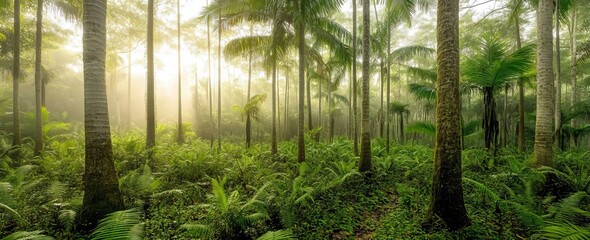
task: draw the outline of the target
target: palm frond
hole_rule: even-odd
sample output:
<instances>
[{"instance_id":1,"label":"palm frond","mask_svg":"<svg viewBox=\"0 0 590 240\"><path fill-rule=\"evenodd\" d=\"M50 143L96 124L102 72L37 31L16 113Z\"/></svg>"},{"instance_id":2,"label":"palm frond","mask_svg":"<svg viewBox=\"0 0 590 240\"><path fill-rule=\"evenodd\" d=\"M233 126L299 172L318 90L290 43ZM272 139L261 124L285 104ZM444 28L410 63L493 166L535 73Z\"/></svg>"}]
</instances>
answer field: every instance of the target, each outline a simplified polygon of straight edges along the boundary
<instances>
[{"instance_id":1,"label":"palm frond","mask_svg":"<svg viewBox=\"0 0 590 240\"><path fill-rule=\"evenodd\" d=\"M390 53L390 57L391 63L407 61L417 56L429 57L433 56L436 52L436 50L431 48L426 47L417 45L412 45L414 46L407 46L399 48L395 50Z\"/></svg>"},{"instance_id":2,"label":"palm frond","mask_svg":"<svg viewBox=\"0 0 590 240\"><path fill-rule=\"evenodd\" d=\"M415 122L407 126L406 131L411 132L423 134L433 136L436 134L436 128L435 124L428 122Z\"/></svg>"},{"instance_id":3,"label":"palm frond","mask_svg":"<svg viewBox=\"0 0 590 240\"><path fill-rule=\"evenodd\" d=\"M436 99L436 90L434 84L430 83L409 83L408 86L410 93L412 93L416 99L421 100L426 100L431 101Z\"/></svg>"}]
</instances>

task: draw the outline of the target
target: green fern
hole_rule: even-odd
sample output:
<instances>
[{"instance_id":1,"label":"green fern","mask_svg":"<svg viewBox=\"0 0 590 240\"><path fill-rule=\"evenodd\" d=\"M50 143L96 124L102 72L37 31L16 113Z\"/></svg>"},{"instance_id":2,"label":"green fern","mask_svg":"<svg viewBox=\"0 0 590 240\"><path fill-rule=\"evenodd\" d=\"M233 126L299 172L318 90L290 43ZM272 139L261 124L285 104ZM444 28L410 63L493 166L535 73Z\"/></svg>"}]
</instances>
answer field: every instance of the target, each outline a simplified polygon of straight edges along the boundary
<instances>
[{"instance_id":1,"label":"green fern","mask_svg":"<svg viewBox=\"0 0 590 240\"><path fill-rule=\"evenodd\" d=\"M96 229L92 232L91 237L93 240L112 239L117 239L121 240L130 239L141 239L143 235L143 227L140 223L141 216L139 210L135 209L131 209L127 210L119 211L110 214L106 217L102 219Z\"/></svg>"},{"instance_id":2,"label":"green fern","mask_svg":"<svg viewBox=\"0 0 590 240\"><path fill-rule=\"evenodd\" d=\"M213 237L214 233L213 229L211 226L202 224L183 224L182 226L181 224L181 229L185 229L191 236L198 237L206 239L210 239Z\"/></svg>"},{"instance_id":3,"label":"green fern","mask_svg":"<svg viewBox=\"0 0 590 240\"><path fill-rule=\"evenodd\" d=\"M258 240L288 240L297 239L296 237L291 230L287 229L283 229L285 230L271 231L267 232L261 236L256 239Z\"/></svg>"},{"instance_id":4,"label":"green fern","mask_svg":"<svg viewBox=\"0 0 590 240\"><path fill-rule=\"evenodd\" d=\"M53 238L42 234L41 235L42 231L33 231L29 232L25 231L19 231L21 232L16 232L1 239L4 240L51 240L55 238Z\"/></svg>"},{"instance_id":5,"label":"green fern","mask_svg":"<svg viewBox=\"0 0 590 240\"><path fill-rule=\"evenodd\" d=\"M556 223L545 227L541 229L539 233L533 236L540 239L551 240L560 240L564 239L571 240L583 240L590 239L590 230L586 227L582 227L578 226L568 223Z\"/></svg>"}]
</instances>

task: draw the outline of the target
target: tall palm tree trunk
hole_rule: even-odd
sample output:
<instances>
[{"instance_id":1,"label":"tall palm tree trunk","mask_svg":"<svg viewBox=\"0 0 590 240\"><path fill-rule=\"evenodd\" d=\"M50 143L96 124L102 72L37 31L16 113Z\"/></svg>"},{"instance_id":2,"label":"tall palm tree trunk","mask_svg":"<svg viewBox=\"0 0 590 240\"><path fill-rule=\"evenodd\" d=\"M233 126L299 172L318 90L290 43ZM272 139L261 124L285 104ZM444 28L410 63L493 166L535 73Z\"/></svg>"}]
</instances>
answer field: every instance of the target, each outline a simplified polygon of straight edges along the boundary
<instances>
[{"instance_id":1,"label":"tall palm tree trunk","mask_svg":"<svg viewBox=\"0 0 590 240\"><path fill-rule=\"evenodd\" d=\"M525 124L524 95L524 85L523 80L521 77L518 81L519 97L518 109L519 113L518 128L518 148L520 152L524 152L526 150L525 141L525 137L524 132ZM516 43L518 49L522 48L520 29L519 18L515 18L515 23Z\"/></svg>"},{"instance_id":2,"label":"tall palm tree trunk","mask_svg":"<svg viewBox=\"0 0 590 240\"><path fill-rule=\"evenodd\" d=\"M370 43L370 0L363 0L363 51L362 55L363 61L362 66L362 114L361 137L361 144L360 155L359 172L372 172L370 128L370 95Z\"/></svg>"},{"instance_id":3,"label":"tall palm tree trunk","mask_svg":"<svg viewBox=\"0 0 590 240\"><path fill-rule=\"evenodd\" d=\"M353 151L356 156L360 155L359 154L358 139L358 112L357 95L358 97L357 91L358 87L357 86L357 46L357 10L356 1L352 1L353 11L352 15L353 28L352 26L353 41L352 46L353 44L352 63L352 75L351 80L352 78L353 92L352 96L353 114Z\"/></svg>"},{"instance_id":4,"label":"tall palm tree trunk","mask_svg":"<svg viewBox=\"0 0 590 240\"><path fill-rule=\"evenodd\" d=\"M390 113L389 108L391 101L391 64L390 60L389 55L391 51L391 27L387 25L387 53L386 57L387 61L387 66L386 70L387 78L386 105L385 109L386 129L386 150L388 154L390 151Z\"/></svg>"},{"instance_id":5,"label":"tall palm tree trunk","mask_svg":"<svg viewBox=\"0 0 590 240\"><path fill-rule=\"evenodd\" d=\"M42 116L41 95L42 73L41 64L42 60L41 55L42 51L42 47L43 9L43 0L37 0L36 37L35 60L35 114L36 118L35 125L36 132L35 139L35 144L34 155L39 156L43 149L43 133Z\"/></svg>"},{"instance_id":6,"label":"tall palm tree trunk","mask_svg":"<svg viewBox=\"0 0 590 240\"><path fill-rule=\"evenodd\" d=\"M248 74L247 99L246 103L250 102L251 96L251 89L252 69L252 52L250 49L248 56ZM246 147L249 148L251 144L251 118L250 113L246 114ZM253 34L253 27L254 26L250 25L250 36L254 35Z\"/></svg>"},{"instance_id":7,"label":"tall palm tree trunk","mask_svg":"<svg viewBox=\"0 0 590 240\"><path fill-rule=\"evenodd\" d=\"M148 6L147 39L147 114L146 145L146 149L150 149L154 147L156 143L155 136L155 107L154 64L154 25L154 0L148 0Z\"/></svg>"},{"instance_id":8,"label":"tall palm tree trunk","mask_svg":"<svg viewBox=\"0 0 590 240\"><path fill-rule=\"evenodd\" d=\"M540 0L537 15L537 39L538 43L537 68L537 108L535 134L535 139L534 152L536 165L551 166L553 161L553 155L552 142L554 133L553 128L554 97L553 66L553 23L552 19L553 9L553 0Z\"/></svg>"},{"instance_id":9,"label":"tall palm tree trunk","mask_svg":"<svg viewBox=\"0 0 590 240\"><path fill-rule=\"evenodd\" d=\"M507 146L508 142L508 124L509 126L508 119L508 94L510 87L507 83L504 87L504 95L503 110L503 114L502 118L503 123L501 145L503 147Z\"/></svg>"},{"instance_id":10,"label":"tall palm tree trunk","mask_svg":"<svg viewBox=\"0 0 590 240\"><path fill-rule=\"evenodd\" d=\"M13 83L13 137L12 146L20 146L21 142L20 121L19 91L20 77L20 0L14 0L14 24L13 31L14 29L13 46L13 67L12 71Z\"/></svg>"},{"instance_id":11,"label":"tall palm tree trunk","mask_svg":"<svg viewBox=\"0 0 590 240\"><path fill-rule=\"evenodd\" d=\"M286 69L285 76L285 87L284 106L284 113L283 122L284 120L283 127L283 138L287 139L288 135L288 120L287 122L289 107L289 83L290 73L289 69Z\"/></svg>"},{"instance_id":12,"label":"tall palm tree trunk","mask_svg":"<svg viewBox=\"0 0 590 240\"><path fill-rule=\"evenodd\" d=\"M555 41L555 48L556 55L555 64L556 68L555 81L554 85L555 87L555 109L554 113L555 129L555 146L562 150L562 131L561 108L561 72L561 64L560 41L560 1L555 1L556 11L555 9L556 14Z\"/></svg>"},{"instance_id":13,"label":"tall palm tree trunk","mask_svg":"<svg viewBox=\"0 0 590 240\"><path fill-rule=\"evenodd\" d=\"M106 34L106 14L107 0L85 0L83 10L83 51L84 73L85 150L84 195L82 207L79 217L78 228L85 234L96 226L97 221L109 213L124 208L114 164L108 113L105 78Z\"/></svg>"},{"instance_id":14,"label":"tall palm tree trunk","mask_svg":"<svg viewBox=\"0 0 590 240\"><path fill-rule=\"evenodd\" d=\"M452 231L470 225L464 203L462 186L461 161L461 100L459 90L459 0L439 0L437 12L437 41L438 45L437 56L437 74L436 123L436 128L435 162L431 195L427 219L427 223L433 223L435 216L440 217Z\"/></svg>"},{"instance_id":15,"label":"tall palm tree trunk","mask_svg":"<svg viewBox=\"0 0 590 240\"><path fill-rule=\"evenodd\" d=\"M316 142L319 142L320 140L323 124L322 115L322 84L320 79L318 79L318 128L321 130L315 135Z\"/></svg>"},{"instance_id":16,"label":"tall palm tree trunk","mask_svg":"<svg viewBox=\"0 0 590 240\"><path fill-rule=\"evenodd\" d=\"M577 103L577 77L578 59L576 55L577 51L577 43L576 39L577 31L577 8L575 4L572 10L570 24L571 24L570 29L570 42L571 48L570 48L572 59L572 63L570 71L572 89L570 99L570 106L572 110ZM573 118L570 123L572 128L577 128L577 121ZM571 138L571 143L569 144L573 147L577 147L577 145L574 141L574 138Z\"/></svg>"},{"instance_id":17,"label":"tall palm tree trunk","mask_svg":"<svg viewBox=\"0 0 590 240\"><path fill-rule=\"evenodd\" d=\"M222 31L221 20L221 13L220 14L219 12L218 21L220 25L218 29L218 83L218 93L217 98L218 96L217 117L217 124L218 144L218 150L220 153L222 149L221 138L221 91L221 38Z\"/></svg>"},{"instance_id":18,"label":"tall palm tree trunk","mask_svg":"<svg viewBox=\"0 0 590 240\"><path fill-rule=\"evenodd\" d=\"M486 87L483 89L484 97L484 113L483 120L484 138L484 142L485 148L494 152L495 154L497 147L497 141L499 130L499 125L496 110L496 106L493 89L490 87Z\"/></svg>"},{"instance_id":19,"label":"tall palm tree trunk","mask_svg":"<svg viewBox=\"0 0 590 240\"><path fill-rule=\"evenodd\" d=\"M276 126L277 122L277 83L277 67L276 50L275 52L274 50L273 55L272 78L272 123L271 146L271 153L274 159L275 156L276 158L277 152L277 130Z\"/></svg>"},{"instance_id":20,"label":"tall palm tree trunk","mask_svg":"<svg viewBox=\"0 0 590 240\"><path fill-rule=\"evenodd\" d=\"M131 116L131 91L132 71L131 64L132 66L131 59L132 61L131 50L131 41L129 38L128 47L128 51L127 55L128 61L127 71L128 69L127 84L127 125L128 129L131 129L131 123L132 125ZM128 34L131 35L131 33Z\"/></svg>"},{"instance_id":21,"label":"tall palm tree trunk","mask_svg":"<svg viewBox=\"0 0 590 240\"><path fill-rule=\"evenodd\" d=\"M184 132L182 120L182 83L181 60L181 38L180 15L180 0L177 0L177 57L177 61L178 83L178 110L177 108L178 116L178 121L177 143L180 144L184 143Z\"/></svg>"},{"instance_id":22,"label":"tall palm tree trunk","mask_svg":"<svg viewBox=\"0 0 590 240\"><path fill-rule=\"evenodd\" d=\"M298 99L298 162L305 162L305 149L304 126L304 105L305 83L305 30L305 26L303 20L304 19L300 19L298 25L297 33L298 43L299 72L299 83L298 90L299 88ZM300 13L303 17L304 13L305 0L299 0L299 6Z\"/></svg>"},{"instance_id":23,"label":"tall palm tree trunk","mask_svg":"<svg viewBox=\"0 0 590 240\"><path fill-rule=\"evenodd\" d=\"M383 139L384 137L385 113L384 102L385 94L384 96L385 84L385 76L383 76L384 68L384 64L383 59L380 59L380 65L379 69L380 69L379 75L380 85L380 105L379 124L380 138Z\"/></svg>"},{"instance_id":24,"label":"tall palm tree trunk","mask_svg":"<svg viewBox=\"0 0 590 240\"><path fill-rule=\"evenodd\" d=\"M211 50L210 23L211 19L207 18L207 37L208 67L208 88L207 93L208 91L209 105L209 110L210 138L210 145L211 149L213 149L215 138L215 127L213 119L213 115L212 88L212 79L211 75L212 71L211 62ZM206 0L206 5L208 8L208 0Z\"/></svg>"},{"instance_id":25,"label":"tall palm tree trunk","mask_svg":"<svg viewBox=\"0 0 590 240\"><path fill-rule=\"evenodd\" d=\"M308 130L311 132L313 129L312 113L311 104L311 84L309 76L307 78L306 90L307 92L307 101L308 119Z\"/></svg>"}]
</instances>

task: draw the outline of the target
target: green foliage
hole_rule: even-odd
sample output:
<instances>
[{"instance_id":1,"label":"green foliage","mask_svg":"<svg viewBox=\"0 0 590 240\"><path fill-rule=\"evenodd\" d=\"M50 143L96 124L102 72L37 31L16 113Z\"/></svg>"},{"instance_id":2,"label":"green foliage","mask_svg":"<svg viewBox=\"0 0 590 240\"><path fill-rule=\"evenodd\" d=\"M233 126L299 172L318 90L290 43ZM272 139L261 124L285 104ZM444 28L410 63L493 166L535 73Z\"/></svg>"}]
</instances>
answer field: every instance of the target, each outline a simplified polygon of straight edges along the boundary
<instances>
[{"instance_id":1,"label":"green foliage","mask_svg":"<svg viewBox=\"0 0 590 240\"><path fill-rule=\"evenodd\" d=\"M128 210L120 211L112 213L100 221L98 227L91 233L91 238L96 240L109 239L141 239L143 235L143 226L140 222L141 217L140 212L136 209L130 209Z\"/></svg>"},{"instance_id":2,"label":"green foliage","mask_svg":"<svg viewBox=\"0 0 590 240\"><path fill-rule=\"evenodd\" d=\"M7 236L2 238L2 240L50 240L55 238L53 238L42 234L41 235L42 231L36 231L28 232L22 231L20 232L16 232Z\"/></svg>"},{"instance_id":3,"label":"green foliage","mask_svg":"<svg viewBox=\"0 0 590 240\"><path fill-rule=\"evenodd\" d=\"M291 230L278 230L276 231L270 231L257 238L257 240L284 240L297 239Z\"/></svg>"}]
</instances>

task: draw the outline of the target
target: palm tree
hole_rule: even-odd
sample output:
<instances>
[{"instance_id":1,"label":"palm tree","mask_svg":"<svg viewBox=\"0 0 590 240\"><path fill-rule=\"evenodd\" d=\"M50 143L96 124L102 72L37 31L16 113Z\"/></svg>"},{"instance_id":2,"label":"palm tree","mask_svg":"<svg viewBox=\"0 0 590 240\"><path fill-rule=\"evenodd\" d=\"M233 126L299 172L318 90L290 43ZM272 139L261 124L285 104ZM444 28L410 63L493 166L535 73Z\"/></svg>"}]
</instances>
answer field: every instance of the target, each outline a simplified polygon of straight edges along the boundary
<instances>
[{"instance_id":1,"label":"palm tree","mask_svg":"<svg viewBox=\"0 0 590 240\"><path fill-rule=\"evenodd\" d=\"M13 83L13 137L12 146L20 146L21 142L20 121L19 94L20 68L20 0L14 0L14 25L13 29L14 33L13 40L13 67L12 71Z\"/></svg>"},{"instance_id":2,"label":"palm tree","mask_svg":"<svg viewBox=\"0 0 590 240\"><path fill-rule=\"evenodd\" d=\"M36 132L35 139L35 144L34 155L36 156L40 155L43 149L43 134L42 117L41 94L42 77L41 60L42 47L43 9L43 0L37 0L36 25L36 36L35 59L35 114L36 118L35 125Z\"/></svg>"},{"instance_id":3,"label":"palm tree","mask_svg":"<svg viewBox=\"0 0 590 240\"><path fill-rule=\"evenodd\" d=\"M242 20L267 24L272 26L270 35L240 38L230 41L225 47L246 53L251 49L257 49L263 53L265 65L269 67L268 71L274 80L272 84L276 88L275 68L289 47L295 47L295 43L299 44L300 57L308 57L321 64L321 55L313 48L305 44L304 31L310 32L311 36L316 36L316 40L327 45L334 50L336 55L344 55L349 54L347 47L337 40L350 38L346 30L336 22L326 17L328 13L334 12L341 5L341 0L315 1L298 1L293 3L281 1L249 1L227 0L218 0L206 10L206 15L220 15L222 8L224 12L223 25L234 25ZM277 143L273 140L272 147ZM301 77L306 73L300 72ZM276 102L276 93L274 98Z\"/></svg>"},{"instance_id":4,"label":"palm tree","mask_svg":"<svg viewBox=\"0 0 590 240\"><path fill-rule=\"evenodd\" d=\"M369 120L370 114L370 100L369 96L370 92L370 23L370 0L363 0L363 32L362 73L362 97L361 142L359 170L359 172L368 172L372 171L371 153L370 124Z\"/></svg>"},{"instance_id":5,"label":"palm tree","mask_svg":"<svg viewBox=\"0 0 590 240\"><path fill-rule=\"evenodd\" d=\"M484 36L478 48L481 49L476 55L466 60L463 65L463 77L472 87L482 92L484 96L484 109L483 113L482 124L484 131L484 142L486 148L495 152L497 149L499 130L499 124L496 111L495 93L510 81L520 76L530 69L533 63L534 48L530 45L526 46L517 50L511 54L506 53L506 44L497 37L493 36Z\"/></svg>"},{"instance_id":6,"label":"palm tree","mask_svg":"<svg viewBox=\"0 0 590 240\"><path fill-rule=\"evenodd\" d=\"M156 146L155 131L155 109L154 74L154 8L154 0L148 0L148 10L147 14L148 19L147 26L147 94L147 118L146 141L146 148L150 149Z\"/></svg>"},{"instance_id":7,"label":"palm tree","mask_svg":"<svg viewBox=\"0 0 590 240\"><path fill-rule=\"evenodd\" d=\"M558 148L562 147L561 141L562 131L561 125L562 125L561 117L562 113L561 108L561 71L560 32L560 24L561 18L559 13L560 13L561 8L560 4L561 0L555 1L556 21L555 33L556 38L555 39L555 62L556 70L554 87L555 85L555 102L554 100L555 108L554 112L555 132L555 144Z\"/></svg>"},{"instance_id":8,"label":"palm tree","mask_svg":"<svg viewBox=\"0 0 590 240\"><path fill-rule=\"evenodd\" d=\"M525 152L525 137L524 132L525 122L524 99L524 83L522 77L518 81L519 97L518 110L519 108L519 117L517 131L518 138L517 140L518 144L518 148L520 152ZM509 18L514 24L515 30L515 34L517 49L520 49L522 46L521 40L520 25L520 16L523 12L523 8L524 0L514 0L510 3L513 5L509 8L512 10Z\"/></svg>"},{"instance_id":9,"label":"palm tree","mask_svg":"<svg viewBox=\"0 0 590 240\"><path fill-rule=\"evenodd\" d=\"M106 33L106 12L107 2L103 0L84 0L83 17L84 21L83 32L84 87L85 104L85 154L84 193L83 205L81 210L79 225L83 232L89 231L95 227L98 220L108 213L122 209L123 204L113 160L113 156L107 104L105 77Z\"/></svg>"},{"instance_id":10,"label":"palm tree","mask_svg":"<svg viewBox=\"0 0 590 240\"><path fill-rule=\"evenodd\" d=\"M177 60L178 66L177 64L178 80L178 116L177 143L181 145L184 141L184 131L182 121L182 87L181 74L182 76L181 69L181 38L180 15L180 0L177 0L176 4L177 8Z\"/></svg>"},{"instance_id":11,"label":"palm tree","mask_svg":"<svg viewBox=\"0 0 590 240\"><path fill-rule=\"evenodd\" d=\"M552 17L553 11L553 0L539 0L537 19L537 39L538 43L537 68L537 108L535 132L535 142L534 146L535 164L538 165L548 166L552 165L553 159L553 151L552 147L553 133L554 92L553 79L553 33L552 35L553 25Z\"/></svg>"},{"instance_id":12,"label":"palm tree","mask_svg":"<svg viewBox=\"0 0 590 240\"><path fill-rule=\"evenodd\" d=\"M217 85L218 91L218 96L217 94L218 99L217 104L218 102L217 111L217 123L218 145L218 150L220 153L222 149L221 138L221 37L222 31L221 18L221 14L222 13L218 14L218 24L219 22L218 31L218 55L217 53L218 59L218 87Z\"/></svg>"},{"instance_id":13,"label":"palm tree","mask_svg":"<svg viewBox=\"0 0 590 240\"><path fill-rule=\"evenodd\" d=\"M577 34L577 24L578 20L577 9L577 1L574 1L574 4L573 4L568 28L570 36L570 52L572 62L570 72L572 89L570 99L570 107L574 107L577 103L577 75L578 69L577 71L578 66L577 47L577 42L576 38ZM571 119L571 124L570 122L571 127L577 127L577 123L575 119ZM572 139L572 147L577 145Z\"/></svg>"},{"instance_id":14,"label":"palm tree","mask_svg":"<svg viewBox=\"0 0 590 240\"><path fill-rule=\"evenodd\" d=\"M452 231L469 225L470 221L467 215L463 198L461 170L461 142L460 111L461 101L459 89L459 0L439 0L437 11L437 41L438 45L437 56L437 91L436 130L435 163L430 203L427 218L427 223L433 223L435 215L441 218Z\"/></svg>"},{"instance_id":15,"label":"palm tree","mask_svg":"<svg viewBox=\"0 0 590 240\"><path fill-rule=\"evenodd\" d=\"M213 120L212 95L212 80L211 55L211 51L210 22L211 21L209 17L206 18L207 26L207 49L208 59L207 64L208 62L208 89L207 89L209 101L209 115L210 119L209 120L211 133L210 138L210 146L212 150L213 148L215 137L215 128ZM208 0L206 0L206 4L207 8L209 8L209 4Z\"/></svg>"},{"instance_id":16,"label":"palm tree","mask_svg":"<svg viewBox=\"0 0 590 240\"><path fill-rule=\"evenodd\" d=\"M258 115L259 115L262 103L266 100L266 95L257 94L252 97L240 110L242 112L242 116L247 118L246 119L246 147L249 148L251 144L251 124L250 119L258 120Z\"/></svg>"},{"instance_id":17,"label":"palm tree","mask_svg":"<svg viewBox=\"0 0 590 240\"><path fill-rule=\"evenodd\" d=\"M358 97L357 88L358 90L357 83L357 24L357 10L356 1L354 0L352 2L353 13L352 14L353 41L352 44L353 48L352 59L352 75L351 79L353 87L352 99L353 111L353 148L354 154L358 156L359 152L358 147L358 112L357 95Z\"/></svg>"},{"instance_id":18,"label":"palm tree","mask_svg":"<svg viewBox=\"0 0 590 240\"><path fill-rule=\"evenodd\" d=\"M298 27L296 32L297 36L299 68L299 82L298 87L299 91L298 102L298 162L305 162L305 149L304 126L304 111L305 77L305 25L302 18L299 18L297 23L296 23ZM299 11L300 16L304 16L304 7L306 4L306 0L299 0Z\"/></svg>"},{"instance_id":19,"label":"palm tree","mask_svg":"<svg viewBox=\"0 0 590 240\"><path fill-rule=\"evenodd\" d=\"M388 115L391 114L397 115L399 123L398 128L399 126L400 138L400 144L404 144L405 139L404 132L404 115L408 116L410 112L408 108L409 105L394 101L388 105Z\"/></svg>"}]
</instances>

